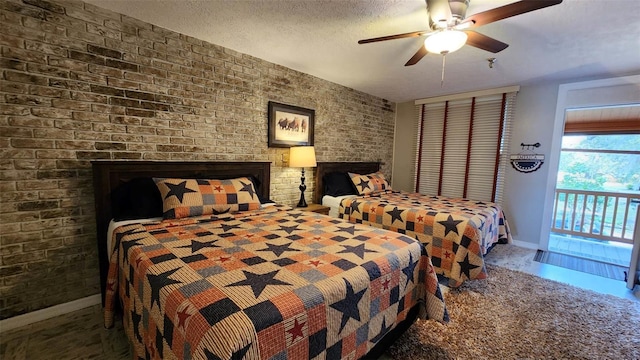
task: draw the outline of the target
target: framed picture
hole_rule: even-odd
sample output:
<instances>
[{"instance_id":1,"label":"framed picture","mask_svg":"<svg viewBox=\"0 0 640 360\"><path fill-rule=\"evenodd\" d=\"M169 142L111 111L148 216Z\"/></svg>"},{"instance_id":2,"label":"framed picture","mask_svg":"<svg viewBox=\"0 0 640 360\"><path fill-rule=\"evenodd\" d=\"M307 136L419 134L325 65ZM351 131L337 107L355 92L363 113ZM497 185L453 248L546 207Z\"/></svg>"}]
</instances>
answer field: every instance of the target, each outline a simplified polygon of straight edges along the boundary
<instances>
[{"instance_id":1,"label":"framed picture","mask_svg":"<svg viewBox=\"0 0 640 360\"><path fill-rule=\"evenodd\" d=\"M268 101L268 147L312 146L314 141L314 125L315 111L311 109L307 109L300 107Z\"/></svg>"}]
</instances>

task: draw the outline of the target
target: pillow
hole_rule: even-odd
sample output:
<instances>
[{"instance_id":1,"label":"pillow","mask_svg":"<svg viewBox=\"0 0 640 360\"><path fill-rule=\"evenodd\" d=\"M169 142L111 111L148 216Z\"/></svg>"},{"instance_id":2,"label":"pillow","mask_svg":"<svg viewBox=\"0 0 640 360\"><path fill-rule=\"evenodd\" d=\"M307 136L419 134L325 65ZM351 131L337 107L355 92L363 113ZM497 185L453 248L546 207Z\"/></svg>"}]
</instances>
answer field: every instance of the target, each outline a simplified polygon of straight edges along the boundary
<instances>
[{"instance_id":1,"label":"pillow","mask_svg":"<svg viewBox=\"0 0 640 360\"><path fill-rule=\"evenodd\" d=\"M163 206L161 194L152 178L135 178L120 185L113 190L111 194L112 210L112 217L117 221L161 217L163 213Z\"/></svg>"},{"instance_id":2,"label":"pillow","mask_svg":"<svg viewBox=\"0 0 640 360\"><path fill-rule=\"evenodd\" d=\"M366 175L362 175L353 173L348 173L353 184L356 188L359 195L364 195L391 189L383 173L377 172Z\"/></svg>"},{"instance_id":3,"label":"pillow","mask_svg":"<svg viewBox=\"0 0 640 360\"><path fill-rule=\"evenodd\" d=\"M257 192L259 188L260 189L261 182L256 176L252 175L251 175L246 176L250 179L254 186L254 188ZM259 199L260 203L264 204L267 203L273 203L273 201L267 198L264 198L258 191L257 195Z\"/></svg>"},{"instance_id":4,"label":"pillow","mask_svg":"<svg viewBox=\"0 0 640 360\"><path fill-rule=\"evenodd\" d=\"M221 180L160 178L154 178L155 182L163 200L163 218L168 219L178 219L186 217L231 212L254 210L261 206L253 182L247 177L233 179Z\"/></svg>"},{"instance_id":5,"label":"pillow","mask_svg":"<svg viewBox=\"0 0 640 360\"><path fill-rule=\"evenodd\" d=\"M349 176L346 172L332 172L324 175L322 179L323 183L323 194L326 195L334 196L334 197L346 195L357 195L358 193L353 184Z\"/></svg>"}]
</instances>

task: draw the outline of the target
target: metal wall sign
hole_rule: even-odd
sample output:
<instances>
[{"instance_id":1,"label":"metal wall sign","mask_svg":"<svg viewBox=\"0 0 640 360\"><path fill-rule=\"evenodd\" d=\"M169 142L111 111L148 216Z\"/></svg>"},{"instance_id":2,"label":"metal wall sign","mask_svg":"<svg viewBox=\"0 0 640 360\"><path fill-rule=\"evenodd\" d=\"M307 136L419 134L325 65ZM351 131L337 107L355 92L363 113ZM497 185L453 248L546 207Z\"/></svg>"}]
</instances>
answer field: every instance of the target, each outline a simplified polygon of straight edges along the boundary
<instances>
[{"instance_id":1,"label":"metal wall sign","mask_svg":"<svg viewBox=\"0 0 640 360\"><path fill-rule=\"evenodd\" d=\"M516 170L520 172L527 173L535 171L541 167L544 162L544 158L545 158L543 154L537 154L532 152L531 148L535 148L540 147L540 143L531 144L527 144L521 143L521 145L523 152L516 154L510 155L510 160L512 167Z\"/></svg>"}]
</instances>

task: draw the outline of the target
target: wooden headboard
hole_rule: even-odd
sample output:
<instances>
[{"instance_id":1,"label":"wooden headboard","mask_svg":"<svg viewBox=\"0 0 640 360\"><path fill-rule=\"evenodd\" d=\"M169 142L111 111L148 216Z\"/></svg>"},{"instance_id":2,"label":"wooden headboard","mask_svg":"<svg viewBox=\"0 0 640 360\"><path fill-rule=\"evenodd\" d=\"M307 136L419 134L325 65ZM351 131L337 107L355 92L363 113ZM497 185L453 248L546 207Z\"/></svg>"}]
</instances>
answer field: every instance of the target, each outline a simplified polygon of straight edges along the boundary
<instances>
[{"instance_id":1,"label":"wooden headboard","mask_svg":"<svg viewBox=\"0 0 640 360\"><path fill-rule=\"evenodd\" d=\"M318 162L317 165L315 177L315 187L313 199L314 203L321 204L324 190L323 177L325 174L335 172L349 172L361 174L367 174L379 171L380 167L380 162Z\"/></svg>"},{"instance_id":2,"label":"wooden headboard","mask_svg":"<svg viewBox=\"0 0 640 360\"><path fill-rule=\"evenodd\" d=\"M270 162L171 162L149 161L92 161L97 233L97 240L103 305L109 261L107 253L107 234L109 223L113 217L112 193L120 186L134 179L159 177L172 178L228 179L237 177L252 176L261 184L256 191L265 199L269 199L270 183Z\"/></svg>"}]
</instances>

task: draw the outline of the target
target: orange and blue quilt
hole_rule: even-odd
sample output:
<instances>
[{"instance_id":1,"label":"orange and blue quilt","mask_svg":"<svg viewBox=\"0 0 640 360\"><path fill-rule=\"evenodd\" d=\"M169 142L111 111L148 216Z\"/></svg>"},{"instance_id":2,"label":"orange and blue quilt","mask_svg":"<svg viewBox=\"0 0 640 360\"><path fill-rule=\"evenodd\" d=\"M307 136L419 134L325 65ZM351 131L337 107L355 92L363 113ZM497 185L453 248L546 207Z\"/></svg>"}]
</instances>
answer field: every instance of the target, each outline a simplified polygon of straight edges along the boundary
<instances>
[{"instance_id":1,"label":"orange and blue quilt","mask_svg":"<svg viewBox=\"0 0 640 360\"><path fill-rule=\"evenodd\" d=\"M339 217L353 223L364 224L405 234L417 239L425 245L438 275L443 283L456 288L468 279L482 279L487 277L484 256L497 243L511 243L511 235L505 215L501 208L495 203L463 199L389 190L361 196L345 198L340 204Z\"/></svg>"},{"instance_id":2,"label":"orange and blue quilt","mask_svg":"<svg viewBox=\"0 0 640 360\"><path fill-rule=\"evenodd\" d=\"M251 359L362 358L386 334L405 318L411 308L417 305L423 318L447 321L448 316L435 273L425 247L413 238L397 233L348 222L327 216L278 205L263 209L232 214L210 215L119 227L114 234L114 249L111 257L105 304L105 326L112 327L117 303L121 305L125 330L132 344L135 357L157 359Z\"/></svg>"}]
</instances>

